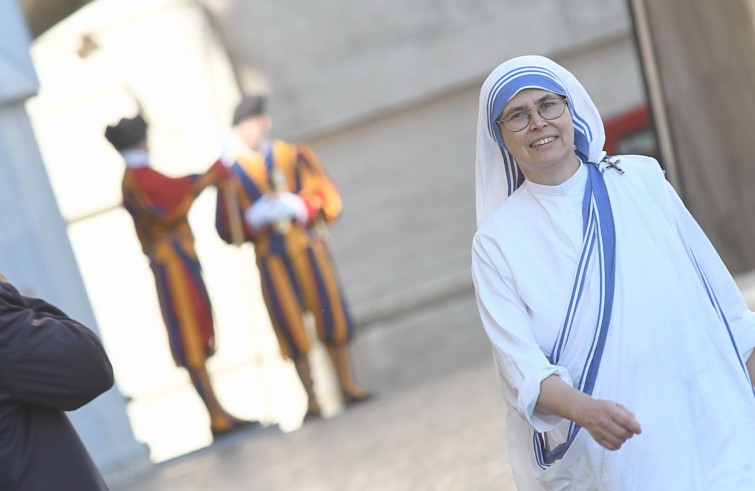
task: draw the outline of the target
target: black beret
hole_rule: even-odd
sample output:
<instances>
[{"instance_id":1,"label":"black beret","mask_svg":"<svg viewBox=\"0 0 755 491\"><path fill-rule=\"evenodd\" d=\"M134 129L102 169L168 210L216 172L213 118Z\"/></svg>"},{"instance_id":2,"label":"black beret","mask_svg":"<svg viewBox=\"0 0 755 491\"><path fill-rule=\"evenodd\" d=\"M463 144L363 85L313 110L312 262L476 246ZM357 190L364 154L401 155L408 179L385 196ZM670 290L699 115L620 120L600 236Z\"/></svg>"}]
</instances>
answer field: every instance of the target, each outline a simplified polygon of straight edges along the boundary
<instances>
[{"instance_id":1,"label":"black beret","mask_svg":"<svg viewBox=\"0 0 755 491\"><path fill-rule=\"evenodd\" d=\"M232 124L235 125L247 118L266 114L267 99L265 96L255 95L244 96L234 111Z\"/></svg>"},{"instance_id":2,"label":"black beret","mask_svg":"<svg viewBox=\"0 0 755 491\"><path fill-rule=\"evenodd\" d=\"M140 113L133 118L123 118L115 125L111 125L107 126L105 133L106 138L115 148L119 152L137 145L147 137L147 123Z\"/></svg>"}]
</instances>

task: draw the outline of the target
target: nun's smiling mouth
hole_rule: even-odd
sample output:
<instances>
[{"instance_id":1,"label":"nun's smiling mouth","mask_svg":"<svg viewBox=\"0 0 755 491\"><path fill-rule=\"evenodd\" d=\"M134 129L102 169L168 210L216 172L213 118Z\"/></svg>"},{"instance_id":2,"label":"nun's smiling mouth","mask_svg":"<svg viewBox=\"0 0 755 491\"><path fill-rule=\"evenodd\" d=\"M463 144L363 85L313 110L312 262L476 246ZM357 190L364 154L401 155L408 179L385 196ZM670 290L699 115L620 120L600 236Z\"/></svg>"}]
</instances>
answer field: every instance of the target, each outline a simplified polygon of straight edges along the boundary
<instances>
[{"instance_id":1,"label":"nun's smiling mouth","mask_svg":"<svg viewBox=\"0 0 755 491\"><path fill-rule=\"evenodd\" d=\"M553 136L549 136L551 137L545 137L537 140L530 145L531 148L536 148L556 140L559 137Z\"/></svg>"}]
</instances>

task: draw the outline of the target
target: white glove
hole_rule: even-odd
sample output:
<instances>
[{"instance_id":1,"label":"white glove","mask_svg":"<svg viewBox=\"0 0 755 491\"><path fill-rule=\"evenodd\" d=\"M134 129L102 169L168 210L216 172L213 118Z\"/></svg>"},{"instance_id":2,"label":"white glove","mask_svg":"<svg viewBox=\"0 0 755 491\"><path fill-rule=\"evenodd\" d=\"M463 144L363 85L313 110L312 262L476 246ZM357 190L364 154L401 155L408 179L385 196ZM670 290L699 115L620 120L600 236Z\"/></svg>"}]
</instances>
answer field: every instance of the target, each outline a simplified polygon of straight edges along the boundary
<instances>
[{"instance_id":1,"label":"white glove","mask_svg":"<svg viewBox=\"0 0 755 491\"><path fill-rule=\"evenodd\" d=\"M280 205L286 207L289 211L290 215L289 216L301 224L305 224L308 217L308 211L305 202L296 194L286 192L288 193L278 193L275 199L280 202Z\"/></svg>"},{"instance_id":2,"label":"white glove","mask_svg":"<svg viewBox=\"0 0 755 491\"><path fill-rule=\"evenodd\" d=\"M245 211L244 216L246 222L253 228L260 229L272 223L282 220L289 220L293 219L302 224L306 223L307 217L307 209L305 203L298 195L291 193L277 193L265 195L258 200Z\"/></svg>"}]
</instances>

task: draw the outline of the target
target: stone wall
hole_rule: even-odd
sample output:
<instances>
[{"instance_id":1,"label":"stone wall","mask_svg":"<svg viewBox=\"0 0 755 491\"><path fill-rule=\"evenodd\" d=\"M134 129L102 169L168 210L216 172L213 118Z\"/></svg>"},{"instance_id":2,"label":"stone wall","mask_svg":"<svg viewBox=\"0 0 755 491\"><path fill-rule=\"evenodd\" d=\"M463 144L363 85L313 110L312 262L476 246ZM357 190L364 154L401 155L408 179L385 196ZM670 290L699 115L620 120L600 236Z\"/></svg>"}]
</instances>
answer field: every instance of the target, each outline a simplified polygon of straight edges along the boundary
<instances>
[{"instance_id":1,"label":"stone wall","mask_svg":"<svg viewBox=\"0 0 755 491\"><path fill-rule=\"evenodd\" d=\"M470 290L469 251L474 228L474 152L479 86L497 64L514 55L536 53L553 57L572 70L588 88L605 117L644 103L642 83L624 1L585 0L565 2L555 0L524 3L511 1L398 1L348 3L332 0L314 3L302 1L218 1L210 3L244 90L270 92L275 136L311 142L346 199L344 218L332 228L334 253L358 320L365 324Z\"/></svg>"}]
</instances>

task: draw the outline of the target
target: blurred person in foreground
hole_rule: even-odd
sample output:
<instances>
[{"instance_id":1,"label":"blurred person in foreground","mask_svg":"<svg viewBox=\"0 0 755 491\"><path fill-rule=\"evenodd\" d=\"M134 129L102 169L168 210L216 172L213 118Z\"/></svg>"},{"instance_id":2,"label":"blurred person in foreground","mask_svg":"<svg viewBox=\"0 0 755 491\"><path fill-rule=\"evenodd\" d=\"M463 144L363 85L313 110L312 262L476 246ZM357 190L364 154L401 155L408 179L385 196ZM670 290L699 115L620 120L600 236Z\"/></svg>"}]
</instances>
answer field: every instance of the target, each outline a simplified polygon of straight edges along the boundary
<instances>
[{"instance_id":1,"label":"blurred person in foreground","mask_svg":"<svg viewBox=\"0 0 755 491\"><path fill-rule=\"evenodd\" d=\"M45 301L20 294L4 275L0 275L0 489L18 491L62 490L95 491L108 489L65 412L80 408L110 388L114 382L111 364L97 336L87 328Z\"/></svg>"},{"instance_id":2,"label":"blurred person in foreground","mask_svg":"<svg viewBox=\"0 0 755 491\"><path fill-rule=\"evenodd\" d=\"M340 194L320 165L313 151L307 146L270 138L271 120L266 108L267 100L264 96L245 96L236 108L233 117L233 128L224 152L223 161L229 163L235 178L234 197L226 191L218 192L217 228L221 237L228 242L250 241L254 246L264 300L283 355L293 361L308 398L308 408L304 419L320 416L320 405L316 397L308 357L310 343L303 316L306 311L313 313L318 337L326 347L338 380L343 403L348 405L365 400L367 396L354 380L347 346L354 334L354 326L327 247L325 224L334 221L343 209ZM242 238L234 240L231 231L232 212L243 216ZM239 209L229 213L228 202L234 199Z\"/></svg>"},{"instance_id":3,"label":"blurred person in foreground","mask_svg":"<svg viewBox=\"0 0 755 491\"><path fill-rule=\"evenodd\" d=\"M221 405L213 388L206 364L207 359L215 353L215 335L212 308L202 275L201 266L194 247L194 237L188 219L190 208L199 194L210 185L217 185L229 177L229 172L219 160L204 173L177 177L166 176L151 167L146 122L140 114L132 118L123 118L115 125L107 126L105 137L123 157L126 167L122 182L123 204L132 217L137 235L154 276L160 307L167 331L171 352L176 365L187 369L194 387L209 412L211 433L217 437L239 428L259 425L257 421L244 421L229 414Z\"/></svg>"},{"instance_id":4,"label":"blurred person in foreground","mask_svg":"<svg viewBox=\"0 0 755 491\"><path fill-rule=\"evenodd\" d=\"M477 231L473 239L472 270L482 322L492 344L501 390L508 407L507 428L510 461L519 490L716 491L755 489L755 397L752 384L755 321L729 271L665 177L656 160L638 155L605 156L603 122L587 92L571 73L549 59L537 55L511 59L495 69L484 82L480 96L476 166Z\"/></svg>"}]
</instances>

